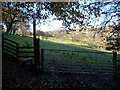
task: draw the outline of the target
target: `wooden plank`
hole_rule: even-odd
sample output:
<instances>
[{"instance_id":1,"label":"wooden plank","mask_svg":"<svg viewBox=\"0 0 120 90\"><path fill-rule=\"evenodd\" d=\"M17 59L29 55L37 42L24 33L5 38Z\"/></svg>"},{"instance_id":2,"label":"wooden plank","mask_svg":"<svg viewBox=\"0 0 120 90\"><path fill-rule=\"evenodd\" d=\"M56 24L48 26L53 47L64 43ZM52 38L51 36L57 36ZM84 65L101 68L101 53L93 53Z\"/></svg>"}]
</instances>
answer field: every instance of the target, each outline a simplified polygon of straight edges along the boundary
<instances>
[{"instance_id":1,"label":"wooden plank","mask_svg":"<svg viewBox=\"0 0 120 90\"><path fill-rule=\"evenodd\" d=\"M18 51L18 53L34 53L34 51Z\"/></svg>"},{"instance_id":2,"label":"wooden plank","mask_svg":"<svg viewBox=\"0 0 120 90\"><path fill-rule=\"evenodd\" d=\"M10 42L11 42L15 44L19 44L18 43L9 39L5 38L3 39Z\"/></svg>"},{"instance_id":3,"label":"wooden plank","mask_svg":"<svg viewBox=\"0 0 120 90\"><path fill-rule=\"evenodd\" d=\"M4 52L5 51L12 53L12 54L16 54L16 53L8 49L4 48Z\"/></svg>"},{"instance_id":4,"label":"wooden plank","mask_svg":"<svg viewBox=\"0 0 120 90\"><path fill-rule=\"evenodd\" d=\"M4 45L4 47L6 47L12 50L16 51L16 48L10 47L12 46Z\"/></svg>"},{"instance_id":5,"label":"wooden plank","mask_svg":"<svg viewBox=\"0 0 120 90\"><path fill-rule=\"evenodd\" d=\"M6 52L8 56L9 55L15 57L17 57L15 55L9 52L4 51L5 54Z\"/></svg>"},{"instance_id":6,"label":"wooden plank","mask_svg":"<svg viewBox=\"0 0 120 90\"><path fill-rule=\"evenodd\" d=\"M20 56L19 54L20 59L21 58L24 57L22 58L27 57L35 57L33 56Z\"/></svg>"},{"instance_id":7,"label":"wooden plank","mask_svg":"<svg viewBox=\"0 0 120 90\"><path fill-rule=\"evenodd\" d=\"M18 59L19 61L23 61L23 62L32 60L34 58L30 57L28 58L22 59Z\"/></svg>"},{"instance_id":8,"label":"wooden plank","mask_svg":"<svg viewBox=\"0 0 120 90\"><path fill-rule=\"evenodd\" d=\"M16 45L9 43L4 41L4 45L7 44L12 46L16 48Z\"/></svg>"},{"instance_id":9,"label":"wooden plank","mask_svg":"<svg viewBox=\"0 0 120 90\"><path fill-rule=\"evenodd\" d=\"M35 47L17 47L20 49L28 49L32 48L33 49Z\"/></svg>"}]
</instances>

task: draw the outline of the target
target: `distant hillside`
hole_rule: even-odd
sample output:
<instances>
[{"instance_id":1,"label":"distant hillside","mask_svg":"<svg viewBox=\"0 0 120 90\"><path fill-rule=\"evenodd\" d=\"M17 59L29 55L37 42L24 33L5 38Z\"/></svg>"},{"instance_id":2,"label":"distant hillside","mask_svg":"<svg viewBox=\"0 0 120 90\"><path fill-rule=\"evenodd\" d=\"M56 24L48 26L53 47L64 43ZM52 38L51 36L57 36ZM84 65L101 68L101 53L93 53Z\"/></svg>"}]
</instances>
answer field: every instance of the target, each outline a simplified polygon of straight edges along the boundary
<instances>
[{"instance_id":1,"label":"distant hillside","mask_svg":"<svg viewBox=\"0 0 120 90\"><path fill-rule=\"evenodd\" d=\"M98 46L99 47L106 48L107 46L107 37L109 37L110 33L110 31L113 29L110 27L101 27L97 28L91 28L81 29L67 30L60 30L45 32L52 36L58 38L64 39L65 40L69 40L77 42L81 42L86 43L90 45Z\"/></svg>"}]
</instances>

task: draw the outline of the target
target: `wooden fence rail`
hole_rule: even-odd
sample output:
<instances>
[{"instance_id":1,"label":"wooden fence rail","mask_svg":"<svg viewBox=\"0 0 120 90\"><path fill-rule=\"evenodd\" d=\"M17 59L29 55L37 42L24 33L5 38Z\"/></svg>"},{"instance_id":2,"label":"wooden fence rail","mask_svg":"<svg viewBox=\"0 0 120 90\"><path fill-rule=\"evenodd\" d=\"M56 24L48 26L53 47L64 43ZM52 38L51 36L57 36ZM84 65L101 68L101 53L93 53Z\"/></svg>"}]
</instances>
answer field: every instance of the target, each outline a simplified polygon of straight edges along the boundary
<instances>
[{"instance_id":1,"label":"wooden fence rail","mask_svg":"<svg viewBox=\"0 0 120 90\"><path fill-rule=\"evenodd\" d=\"M9 39L2 36L2 53L7 55L8 56L12 56L13 57L18 61L24 63L29 61L30 63L31 65L32 63L32 68L33 66L35 70L35 67L39 67L38 70L40 69L44 66L40 63L43 63L39 60L38 60L40 57L40 53L37 51L39 50L38 47L39 49L38 45L40 44L38 44L36 48L37 48L36 51L34 47L20 47L19 44ZM39 40L38 39L36 43L39 43ZM40 70L43 72L42 70L44 69ZM40 67L41 64L41 68Z\"/></svg>"},{"instance_id":2,"label":"wooden fence rail","mask_svg":"<svg viewBox=\"0 0 120 90\"><path fill-rule=\"evenodd\" d=\"M17 45L19 44L11 40L6 38L2 38L2 52L7 54L8 55L12 56L16 58L17 58Z\"/></svg>"},{"instance_id":3,"label":"wooden fence rail","mask_svg":"<svg viewBox=\"0 0 120 90\"><path fill-rule=\"evenodd\" d=\"M15 58L17 59L15 60L19 60L21 58L27 58L31 57L34 58L34 49L33 51L34 47L19 47L19 44L14 41L11 40L3 37L2 40L2 51L3 53L9 55L7 56L11 56Z\"/></svg>"}]
</instances>

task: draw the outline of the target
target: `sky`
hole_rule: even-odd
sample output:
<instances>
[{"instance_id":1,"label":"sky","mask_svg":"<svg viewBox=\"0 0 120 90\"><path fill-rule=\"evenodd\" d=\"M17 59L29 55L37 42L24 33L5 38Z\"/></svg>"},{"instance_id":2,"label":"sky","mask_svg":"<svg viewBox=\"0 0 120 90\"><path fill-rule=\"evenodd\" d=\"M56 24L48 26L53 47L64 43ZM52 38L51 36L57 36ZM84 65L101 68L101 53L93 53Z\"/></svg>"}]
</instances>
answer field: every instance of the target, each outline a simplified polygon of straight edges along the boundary
<instances>
[{"instance_id":1,"label":"sky","mask_svg":"<svg viewBox=\"0 0 120 90\"><path fill-rule=\"evenodd\" d=\"M47 31L60 30L62 29L65 30L65 28L66 27L62 26L63 21L61 20L62 21L56 20L53 19L57 17L54 15L52 17L51 15L49 19L47 19L46 23L41 23L40 25L36 25L36 29L39 30L46 32ZM109 20L110 16L105 17L107 16L103 14L104 15L100 15L102 16L97 18L93 17L94 19L93 18L91 24L97 26L102 26L101 23L103 23L104 25L105 20L106 22L108 18ZM102 8L107 11L108 10L113 10L114 7L111 3L110 5L108 5L105 7ZM112 17L114 18L110 21L114 23L115 20L119 18L117 17ZM31 32L33 28L32 29L33 25L31 23ZM79 28L77 25L76 28ZM113 23L108 23L111 24Z\"/></svg>"},{"instance_id":2,"label":"sky","mask_svg":"<svg viewBox=\"0 0 120 90\"><path fill-rule=\"evenodd\" d=\"M40 30L45 32L48 31L58 30L63 28L62 23L63 21L56 20L52 20L57 17L53 16L51 18L47 19L45 23L44 24L42 20L41 22L43 23L37 24L37 21L36 24L36 30ZM30 26L31 24L31 32L33 28L33 24L31 22Z\"/></svg>"}]
</instances>

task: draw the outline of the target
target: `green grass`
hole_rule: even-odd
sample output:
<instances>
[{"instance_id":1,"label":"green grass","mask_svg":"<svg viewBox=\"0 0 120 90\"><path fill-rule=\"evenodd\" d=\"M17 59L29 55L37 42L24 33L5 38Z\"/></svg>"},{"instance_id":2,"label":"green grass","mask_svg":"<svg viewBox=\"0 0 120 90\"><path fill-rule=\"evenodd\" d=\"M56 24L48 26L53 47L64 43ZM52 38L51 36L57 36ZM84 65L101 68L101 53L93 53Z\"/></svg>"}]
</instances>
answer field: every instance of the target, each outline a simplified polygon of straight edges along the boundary
<instances>
[{"instance_id":1,"label":"green grass","mask_svg":"<svg viewBox=\"0 0 120 90\"><path fill-rule=\"evenodd\" d=\"M25 46L33 46L33 39L31 37L23 36L25 37L14 35L10 35L12 34L5 35L5 33L3 33L4 37L14 41L18 43L19 43L19 45L20 47Z\"/></svg>"},{"instance_id":2,"label":"green grass","mask_svg":"<svg viewBox=\"0 0 120 90\"><path fill-rule=\"evenodd\" d=\"M89 51L99 51L112 52L110 51L106 51L108 50L98 48L91 46L90 46L87 44L85 44L81 42L81 43L69 41L67 40L63 40L52 37L50 37L46 40L47 39L42 40L40 36L41 41L40 39L40 47L46 49L51 49L66 50L74 50ZM4 37L6 37L20 44L18 45L21 46L33 46L33 39L34 38L25 36L23 37L15 35L10 35L12 34L5 35L5 33L3 33L4 35Z\"/></svg>"},{"instance_id":3,"label":"green grass","mask_svg":"<svg viewBox=\"0 0 120 90\"><path fill-rule=\"evenodd\" d=\"M43 39L44 41L50 41L50 42L54 42L54 43L60 44L60 45L63 44L68 46L71 47L68 50L70 49L71 50L71 48L73 48L72 50L74 49L75 50L77 49L78 50L78 49L84 49L84 50L98 50L98 51L112 52L101 48L98 48L94 46L91 46L82 42L73 42L69 40L62 40L62 39L58 39L58 38L50 37L48 39ZM59 47L61 51L61 48L64 50L64 48L61 47ZM42 39L42 37L39 38ZM66 48L66 47L65 48ZM66 49L65 49L66 50Z\"/></svg>"},{"instance_id":4,"label":"green grass","mask_svg":"<svg viewBox=\"0 0 120 90\"><path fill-rule=\"evenodd\" d=\"M111 62L112 60L112 54L108 54L106 53L102 54L94 53L87 53L77 52L73 52L57 51L50 51L45 50L45 54L48 54L46 55L45 55L46 61L48 57L54 65L54 63L73 63L75 63L73 64L77 63L86 64L83 62L88 61L92 61L107 62ZM99 49L94 47L89 46L86 44L74 42L63 40L57 39L53 37L49 37L46 41L46 39L42 40L40 36L41 41L40 39L40 48L48 49L63 50L73 50L87 52L85 51L90 52L99 52L103 51L107 52L111 52L112 51L107 51L103 49ZM3 36L14 41L20 44L18 45L22 47L27 46L33 46L33 38L31 37L24 37L8 34L9 35L5 35ZM109 65L109 63L100 63L103 65ZM120 55L119 54L118 59L120 59ZM50 62L45 61L46 63L46 64ZM99 65L96 63L92 63L94 64ZM23 50L25 49L21 50L21 51L25 51ZM28 54L23 54L26 55ZM82 63L80 62L83 61ZM22 53L21 54L22 56Z\"/></svg>"},{"instance_id":5,"label":"green grass","mask_svg":"<svg viewBox=\"0 0 120 90\"><path fill-rule=\"evenodd\" d=\"M50 36L47 40L43 39L45 40L40 40L40 48L49 49L65 50L73 50L82 51L95 52L93 51L97 52L104 51L109 52L111 51L107 51L103 49L99 49L95 48L89 46L89 48L87 44L85 45L81 44L83 43L79 43L63 40L58 39L51 37ZM26 47L33 46L33 38L31 37L23 37L15 35L10 35L12 34L5 35L3 32L4 36L4 37L8 38L20 44L18 45L21 47L28 46ZM97 54L93 53L92 54L88 53L90 54L85 54L81 53L82 56L92 56L90 57L95 56L99 57L97 58L102 57L106 57L106 54L102 55Z\"/></svg>"}]
</instances>

